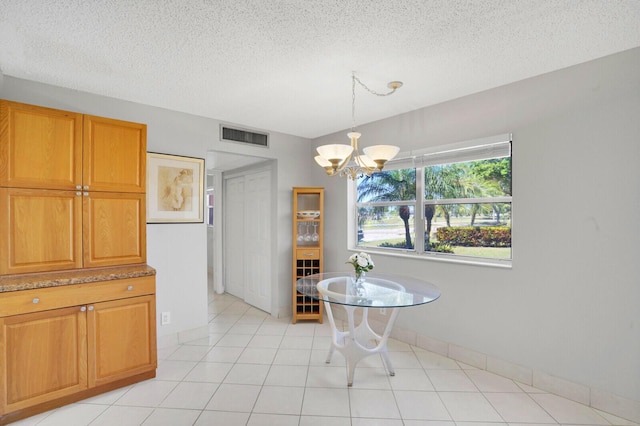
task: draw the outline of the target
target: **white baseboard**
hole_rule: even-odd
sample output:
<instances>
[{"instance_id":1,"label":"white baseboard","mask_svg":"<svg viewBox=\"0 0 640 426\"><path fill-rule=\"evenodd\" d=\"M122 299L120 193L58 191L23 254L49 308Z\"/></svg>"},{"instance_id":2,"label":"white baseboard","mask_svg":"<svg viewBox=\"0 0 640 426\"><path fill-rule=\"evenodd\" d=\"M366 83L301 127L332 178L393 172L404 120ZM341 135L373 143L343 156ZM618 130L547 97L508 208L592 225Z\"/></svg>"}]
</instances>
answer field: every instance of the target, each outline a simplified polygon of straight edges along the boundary
<instances>
[{"instance_id":1,"label":"white baseboard","mask_svg":"<svg viewBox=\"0 0 640 426\"><path fill-rule=\"evenodd\" d=\"M520 365L493 357L487 355L477 351L419 334L413 331L395 326L390 336L397 340L447 357L482 370L486 370L515 381L577 402L636 423L640 423L640 402L624 398L605 391L599 390ZM376 314L368 316L370 324L377 333L382 333L386 324L384 318ZM346 315L337 309L334 313L336 319L346 321Z\"/></svg>"},{"instance_id":2,"label":"white baseboard","mask_svg":"<svg viewBox=\"0 0 640 426\"><path fill-rule=\"evenodd\" d=\"M157 348L159 349L168 348L191 341L206 338L208 335L208 326L204 326L192 329L157 337Z\"/></svg>"},{"instance_id":3,"label":"white baseboard","mask_svg":"<svg viewBox=\"0 0 640 426\"><path fill-rule=\"evenodd\" d=\"M488 371L547 392L552 393L628 420L640 424L640 401L634 401L600 390L592 388L530 368L499 359L467 348L434 339L427 336L417 335L413 344L413 337L408 341L403 339L411 334L401 330L393 330L392 337L396 339L440 354L474 367Z\"/></svg>"}]
</instances>

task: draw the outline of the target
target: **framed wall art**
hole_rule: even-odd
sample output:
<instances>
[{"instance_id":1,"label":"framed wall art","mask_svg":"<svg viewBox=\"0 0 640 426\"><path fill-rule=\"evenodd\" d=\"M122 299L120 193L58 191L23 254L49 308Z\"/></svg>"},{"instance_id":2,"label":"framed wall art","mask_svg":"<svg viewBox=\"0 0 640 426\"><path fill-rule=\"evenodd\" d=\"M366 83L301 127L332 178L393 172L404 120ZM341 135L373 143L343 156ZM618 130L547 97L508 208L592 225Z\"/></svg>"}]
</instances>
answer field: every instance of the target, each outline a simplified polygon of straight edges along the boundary
<instances>
[{"instance_id":1,"label":"framed wall art","mask_svg":"<svg viewBox=\"0 0 640 426\"><path fill-rule=\"evenodd\" d=\"M148 152L147 157L147 223L203 223L203 217L204 159Z\"/></svg>"}]
</instances>

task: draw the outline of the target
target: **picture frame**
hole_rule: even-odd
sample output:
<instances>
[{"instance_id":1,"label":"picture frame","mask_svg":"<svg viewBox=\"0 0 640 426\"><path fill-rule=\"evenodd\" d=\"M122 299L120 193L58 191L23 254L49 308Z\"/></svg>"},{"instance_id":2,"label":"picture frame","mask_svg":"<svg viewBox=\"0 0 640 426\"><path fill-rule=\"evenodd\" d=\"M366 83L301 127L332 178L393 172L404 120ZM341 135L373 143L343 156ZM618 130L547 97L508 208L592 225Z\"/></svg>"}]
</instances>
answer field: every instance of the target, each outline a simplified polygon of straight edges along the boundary
<instances>
[{"instance_id":1,"label":"picture frame","mask_svg":"<svg viewBox=\"0 0 640 426\"><path fill-rule=\"evenodd\" d=\"M147 223L203 223L204 219L203 213L204 189L204 159L151 152L147 152Z\"/></svg>"}]
</instances>

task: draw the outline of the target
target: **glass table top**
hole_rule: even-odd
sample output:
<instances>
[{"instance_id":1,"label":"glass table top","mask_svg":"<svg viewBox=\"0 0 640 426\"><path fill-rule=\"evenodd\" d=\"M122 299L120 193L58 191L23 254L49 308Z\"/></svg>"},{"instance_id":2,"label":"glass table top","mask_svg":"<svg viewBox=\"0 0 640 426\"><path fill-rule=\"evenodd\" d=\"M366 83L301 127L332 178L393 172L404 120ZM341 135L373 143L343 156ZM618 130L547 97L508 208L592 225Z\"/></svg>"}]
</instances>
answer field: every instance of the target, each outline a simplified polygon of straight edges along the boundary
<instances>
[{"instance_id":1,"label":"glass table top","mask_svg":"<svg viewBox=\"0 0 640 426\"><path fill-rule=\"evenodd\" d=\"M437 299L440 295L440 290L434 285L426 281L399 275L393 275L368 273L362 282L356 283L354 273L344 272L330 272L305 276L297 280L296 285L297 291L304 295L315 299L343 305L379 308L389 308L415 306L431 302Z\"/></svg>"}]
</instances>

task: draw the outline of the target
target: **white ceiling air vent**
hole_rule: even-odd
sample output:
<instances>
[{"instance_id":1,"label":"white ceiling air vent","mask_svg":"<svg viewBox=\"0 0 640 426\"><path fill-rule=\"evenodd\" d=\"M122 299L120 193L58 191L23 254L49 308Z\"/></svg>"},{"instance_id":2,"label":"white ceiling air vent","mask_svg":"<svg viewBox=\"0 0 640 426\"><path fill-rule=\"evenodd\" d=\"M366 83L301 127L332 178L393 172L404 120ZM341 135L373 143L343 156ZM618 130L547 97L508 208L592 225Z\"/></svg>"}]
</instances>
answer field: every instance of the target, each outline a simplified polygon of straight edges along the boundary
<instances>
[{"instance_id":1,"label":"white ceiling air vent","mask_svg":"<svg viewBox=\"0 0 640 426\"><path fill-rule=\"evenodd\" d=\"M221 124L221 140L237 142L259 146L268 147L268 134L255 132L242 129L232 128Z\"/></svg>"}]
</instances>

